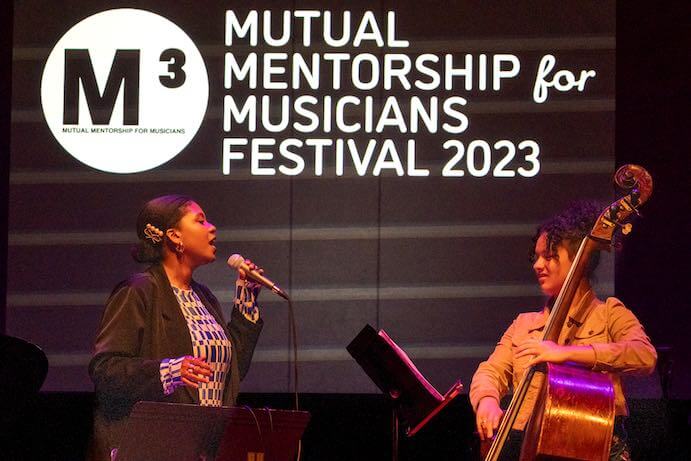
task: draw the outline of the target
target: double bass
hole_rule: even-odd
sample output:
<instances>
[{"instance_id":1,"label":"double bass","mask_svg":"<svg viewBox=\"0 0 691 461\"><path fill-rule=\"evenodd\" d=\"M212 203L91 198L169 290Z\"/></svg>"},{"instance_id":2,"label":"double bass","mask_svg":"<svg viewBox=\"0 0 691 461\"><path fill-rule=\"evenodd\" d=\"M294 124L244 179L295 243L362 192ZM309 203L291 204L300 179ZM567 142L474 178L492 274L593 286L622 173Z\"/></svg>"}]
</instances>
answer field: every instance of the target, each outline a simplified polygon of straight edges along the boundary
<instances>
[{"instance_id":1,"label":"double bass","mask_svg":"<svg viewBox=\"0 0 691 461\"><path fill-rule=\"evenodd\" d=\"M516 388L484 461L497 461L536 373L545 373L541 391L525 430L520 460L545 459L608 460L615 416L613 383L609 374L587 370L581 367L548 363L530 366ZM563 285L555 301L544 329L542 340L557 342L567 318L568 312L592 254L596 251L611 249L616 233L628 234L633 227L627 221L650 196L653 188L652 178L645 169L637 165L624 165L617 170L614 176L614 183L628 193L603 210L589 234L582 240Z\"/></svg>"}]
</instances>

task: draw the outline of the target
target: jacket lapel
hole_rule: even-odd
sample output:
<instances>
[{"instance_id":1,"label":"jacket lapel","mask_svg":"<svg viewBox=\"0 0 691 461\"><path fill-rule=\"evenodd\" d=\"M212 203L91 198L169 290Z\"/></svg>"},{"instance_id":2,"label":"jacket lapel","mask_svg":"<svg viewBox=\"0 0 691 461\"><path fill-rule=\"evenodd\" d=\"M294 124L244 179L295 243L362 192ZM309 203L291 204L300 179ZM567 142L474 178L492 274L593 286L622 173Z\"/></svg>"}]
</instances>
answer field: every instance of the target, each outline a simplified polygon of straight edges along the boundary
<instances>
[{"instance_id":1,"label":"jacket lapel","mask_svg":"<svg viewBox=\"0 0 691 461\"><path fill-rule=\"evenodd\" d=\"M157 289L155 294L156 298L155 303L160 306L160 312L164 322L167 339L170 345L169 348L173 354L180 354L172 358L176 358L181 355L193 355L191 339L188 326L180 308L178 301L175 295L165 272L161 265L153 265L149 270L156 282ZM199 403L199 396L197 390L186 386L182 388L192 402Z\"/></svg>"}]
</instances>

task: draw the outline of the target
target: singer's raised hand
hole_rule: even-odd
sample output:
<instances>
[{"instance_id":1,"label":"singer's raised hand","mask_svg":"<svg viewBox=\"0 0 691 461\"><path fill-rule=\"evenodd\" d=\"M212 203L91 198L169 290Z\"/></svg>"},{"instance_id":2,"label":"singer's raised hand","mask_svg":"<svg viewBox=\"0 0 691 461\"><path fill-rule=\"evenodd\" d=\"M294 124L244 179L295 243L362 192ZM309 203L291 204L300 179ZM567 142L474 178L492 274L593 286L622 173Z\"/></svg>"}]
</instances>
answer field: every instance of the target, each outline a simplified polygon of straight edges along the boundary
<instances>
[{"instance_id":1,"label":"singer's raised hand","mask_svg":"<svg viewBox=\"0 0 691 461\"><path fill-rule=\"evenodd\" d=\"M240 254L232 254L228 260L228 265L239 271L239 276L235 287L252 287L252 291L254 291L254 287L257 287L256 293L260 285L270 288L273 292L287 300L289 300L289 296L274 283L263 275L264 271L251 262L251 260L243 258ZM249 283L251 279L254 283Z\"/></svg>"},{"instance_id":2,"label":"singer's raised hand","mask_svg":"<svg viewBox=\"0 0 691 461\"><path fill-rule=\"evenodd\" d=\"M256 303L262 285L258 281L254 280L257 274L261 275L264 271L250 260L245 258L242 264L238 264L239 255L233 255L229 261L229 265L237 268L238 273L238 277L236 281L236 289L234 301L235 307L251 322L256 323L259 318L259 311ZM231 259L235 262L231 265Z\"/></svg>"},{"instance_id":3,"label":"singer's raised hand","mask_svg":"<svg viewBox=\"0 0 691 461\"><path fill-rule=\"evenodd\" d=\"M242 266L237 268L238 274L239 279L245 282L246 286L256 294L257 294L261 287L261 284L258 283L250 278L247 277L247 273L245 271ZM264 270L260 267L253 263L250 259L246 258L244 261L245 265L252 271L255 271L261 275L264 275Z\"/></svg>"}]
</instances>

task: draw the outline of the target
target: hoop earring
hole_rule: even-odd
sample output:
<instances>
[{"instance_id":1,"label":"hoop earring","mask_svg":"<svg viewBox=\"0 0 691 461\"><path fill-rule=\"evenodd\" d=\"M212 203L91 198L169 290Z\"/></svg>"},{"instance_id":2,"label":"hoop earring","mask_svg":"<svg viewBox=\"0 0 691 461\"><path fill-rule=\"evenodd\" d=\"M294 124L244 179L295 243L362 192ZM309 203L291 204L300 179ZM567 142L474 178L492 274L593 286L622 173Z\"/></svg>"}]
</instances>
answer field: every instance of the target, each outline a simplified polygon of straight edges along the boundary
<instances>
[{"instance_id":1,"label":"hoop earring","mask_svg":"<svg viewBox=\"0 0 691 461\"><path fill-rule=\"evenodd\" d=\"M180 255L182 255L184 253L185 247L184 249L184 245L182 242L178 242L180 243L176 244L175 251Z\"/></svg>"}]
</instances>

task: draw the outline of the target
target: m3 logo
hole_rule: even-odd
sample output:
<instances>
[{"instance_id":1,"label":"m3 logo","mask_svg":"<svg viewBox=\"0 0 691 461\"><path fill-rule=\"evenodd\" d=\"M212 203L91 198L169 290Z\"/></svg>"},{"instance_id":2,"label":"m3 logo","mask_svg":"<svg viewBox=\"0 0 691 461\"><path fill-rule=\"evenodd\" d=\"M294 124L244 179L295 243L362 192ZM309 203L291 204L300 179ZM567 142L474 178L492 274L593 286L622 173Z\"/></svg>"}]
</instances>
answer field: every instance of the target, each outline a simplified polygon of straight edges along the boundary
<instances>
[{"instance_id":1,"label":"m3 logo","mask_svg":"<svg viewBox=\"0 0 691 461\"><path fill-rule=\"evenodd\" d=\"M151 12L133 9L114 9L93 15L76 24L57 42L46 62L41 83L41 99L44 116L52 133L63 148L80 162L102 171L116 173L133 173L152 169L172 159L186 147L198 131L206 112L209 88L207 71L200 52L184 31L168 20Z\"/></svg>"},{"instance_id":2,"label":"m3 logo","mask_svg":"<svg viewBox=\"0 0 691 461\"><path fill-rule=\"evenodd\" d=\"M79 109L80 87L82 91L94 125L109 125L116 101L122 87L123 101L123 125L139 125L139 104L140 50L117 50L102 95L98 87L92 63L88 49L65 49L63 125L79 125Z\"/></svg>"}]
</instances>

